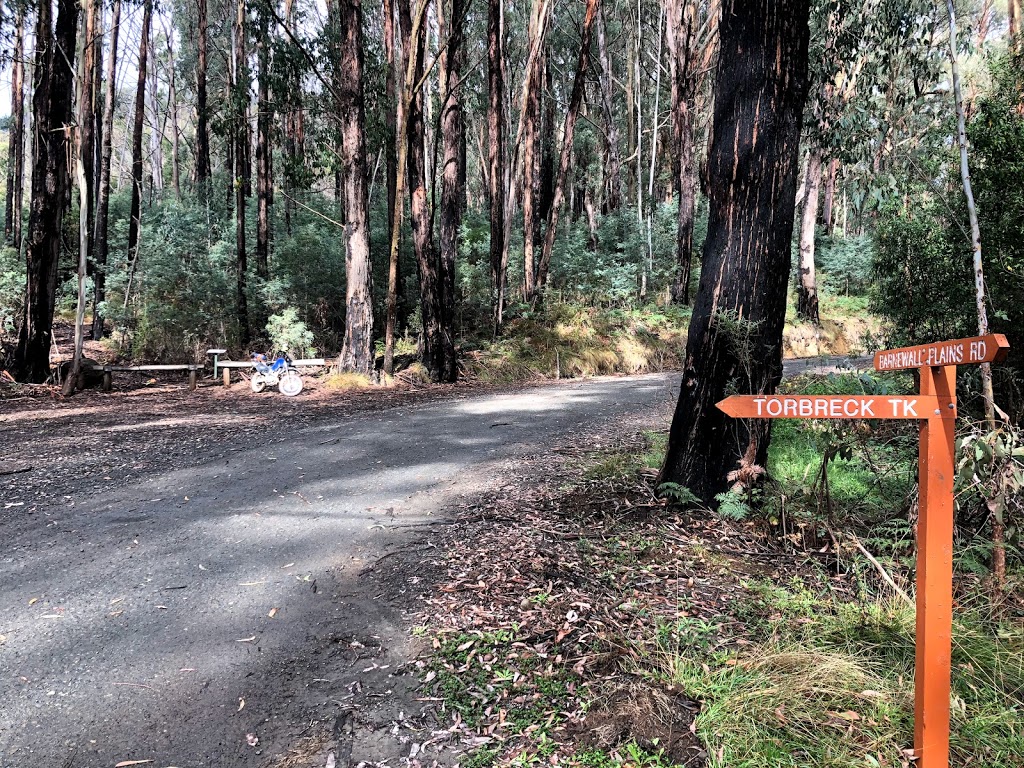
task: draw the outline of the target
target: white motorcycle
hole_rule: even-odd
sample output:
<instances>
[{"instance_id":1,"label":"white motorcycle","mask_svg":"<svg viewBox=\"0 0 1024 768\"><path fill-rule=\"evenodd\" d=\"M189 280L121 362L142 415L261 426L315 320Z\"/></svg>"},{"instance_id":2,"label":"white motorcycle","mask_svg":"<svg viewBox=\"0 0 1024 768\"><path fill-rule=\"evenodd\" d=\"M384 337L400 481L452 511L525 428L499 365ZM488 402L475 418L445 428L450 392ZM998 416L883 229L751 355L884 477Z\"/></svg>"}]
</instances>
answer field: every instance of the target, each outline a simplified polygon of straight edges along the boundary
<instances>
[{"instance_id":1,"label":"white motorcycle","mask_svg":"<svg viewBox=\"0 0 1024 768\"><path fill-rule=\"evenodd\" d=\"M255 393L261 393L268 387L276 386L282 395L291 397L299 394L303 388L303 382L300 374L291 364L290 358L283 354L279 354L277 358L272 364L268 364L267 357L262 354L254 354L252 358L257 371L250 379L251 390Z\"/></svg>"}]
</instances>

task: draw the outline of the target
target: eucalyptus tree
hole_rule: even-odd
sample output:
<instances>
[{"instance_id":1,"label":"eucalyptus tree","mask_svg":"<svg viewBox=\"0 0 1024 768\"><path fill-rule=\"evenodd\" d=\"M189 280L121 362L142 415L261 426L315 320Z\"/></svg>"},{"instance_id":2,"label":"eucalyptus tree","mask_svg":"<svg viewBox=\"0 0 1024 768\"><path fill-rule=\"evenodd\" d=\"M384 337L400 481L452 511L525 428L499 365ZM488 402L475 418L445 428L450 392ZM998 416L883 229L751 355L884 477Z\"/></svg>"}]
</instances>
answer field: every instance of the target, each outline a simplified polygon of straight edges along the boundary
<instances>
[{"instance_id":1,"label":"eucalyptus tree","mask_svg":"<svg viewBox=\"0 0 1024 768\"><path fill-rule=\"evenodd\" d=\"M12 367L18 379L27 382L42 383L51 375L49 363L59 256L61 252L61 228L57 225L63 218L70 189L68 158L74 154L71 138L63 128L71 123L74 98L74 67L79 16L79 6L76 0L58 0L55 24L52 4L45 0L36 5L35 52L33 79L33 139L29 221L25 244L26 280L25 308Z\"/></svg>"},{"instance_id":2,"label":"eucalyptus tree","mask_svg":"<svg viewBox=\"0 0 1024 768\"><path fill-rule=\"evenodd\" d=\"M701 276L688 335L681 391L672 424L661 480L683 486L706 501L734 486L745 487L755 480L766 459L770 433L764 422L733 421L714 407L728 390L773 393L782 376L782 339L794 219L799 145L807 83L810 6L808 0L755 1L724 0L719 35L720 50L716 74L714 112L707 167L710 217L703 254Z\"/></svg>"}]
</instances>

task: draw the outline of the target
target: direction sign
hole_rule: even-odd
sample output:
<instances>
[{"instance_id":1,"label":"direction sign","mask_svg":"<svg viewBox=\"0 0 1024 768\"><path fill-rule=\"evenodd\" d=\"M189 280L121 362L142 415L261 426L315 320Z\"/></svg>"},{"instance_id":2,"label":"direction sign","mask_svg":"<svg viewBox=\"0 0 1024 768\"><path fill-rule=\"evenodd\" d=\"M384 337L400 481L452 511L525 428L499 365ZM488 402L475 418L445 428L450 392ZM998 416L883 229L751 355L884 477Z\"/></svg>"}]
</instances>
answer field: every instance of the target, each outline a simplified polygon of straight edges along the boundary
<instances>
[{"instance_id":1,"label":"direction sign","mask_svg":"<svg viewBox=\"0 0 1024 768\"><path fill-rule=\"evenodd\" d=\"M918 531L914 743L917 768L949 768L949 745L952 609L953 492L956 403L956 365L1002 361L1010 348L1002 334L982 336L875 353L874 364L876 371L919 369L919 395L897 397L845 395L735 395L716 404L726 414L739 418L857 419L919 419L919 516Z\"/></svg>"},{"instance_id":2,"label":"direction sign","mask_svg":"<svg viewBox=\"0 0 1024 768\"><path fill-rule=\"evenodd\" d=\"M956 403L933 396L858 396L850 395L828 396L798 395L735 395L717 403L717 407L728 415L738 418L855 419L925 419L929 418L956 419Z\"/></svg>"},{"instance_id":3,"label":"direction sign","mask_svg":"<svg viewBox=\"0 0 1024 768\"><path fill-rule=\"evenodd\" d=\"M967 364L976 364L1002 361L1008 353L1009 345L1005 336L1000 334L989 335L876 352L874 356L874 369L880 371L885 371Z\"/></svg>"}]
</instances>

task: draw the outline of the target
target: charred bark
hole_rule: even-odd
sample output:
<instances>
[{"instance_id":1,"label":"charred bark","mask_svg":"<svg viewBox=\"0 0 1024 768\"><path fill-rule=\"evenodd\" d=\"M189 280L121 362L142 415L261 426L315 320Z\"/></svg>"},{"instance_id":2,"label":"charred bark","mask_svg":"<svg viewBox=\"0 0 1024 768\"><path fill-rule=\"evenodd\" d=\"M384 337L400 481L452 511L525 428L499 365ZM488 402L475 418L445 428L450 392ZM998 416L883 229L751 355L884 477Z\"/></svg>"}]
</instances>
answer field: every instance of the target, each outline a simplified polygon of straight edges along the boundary
<instances>
[{"instance_id":1,"label":"charred bark","mask_svg":"<svg viewBox=\"0 0 1024 768\"><path fill-rule=\"evenodd\" d=\"M196 0L197 10L196 116L195 159L195 169L197 185L204 196L208 193L207 187L211 173L207 96L208 46L208 17L207 0Z\"/></svg>"},{"instance_id":2,"label":"charred bark","mask_svg":"<svg viewBox=\"0 0 1024 768\"><path fill-rule=\"evenodd\" d=\"M29 223L25 246L26 272L26 303L13 364L14 375L23 382L42 383L50 376L49 362L58 265L61 246L60 227L69 190L68 158L73 151L66 128L72 119L75 50L79 8L76 0L57 0L58 11L55 28L51 29L52 10L49 2L38 3L35 42L36 49L33 82L33 161Z\"/></svg>"},{"instance_id":3,"label":"charred bark","mask_svg":"<svg viewBox=\"0 0 1024 768\"><path fill-rule=\"evenodd\" d=\"M454 339L456 267L464 199L465 129L462 102L462 73L465 61L464 41L465 5L467 0L452 0L450 25L446 53L446 79L441 118L443 150L439 260L440 278L440 322L443 334L447 336L442 348L445 354L440 367L441 380L452 383L458 378L457 362L454 352Z\"/></svg>"},{"instance_id":4,"label":"charred bark","mask_svg":"<svg viewBox=\"0 0 1024 768\"><path fill-rule=\"evenodd\" d=\"M11 106L11 118L8 143L9 148L5 214L5 239L15 250L20 252L22 229L21 222L23 189L24 183L24 150L25 146L24 127L24 40L26 11L24 5L19 5L15 25L14 47L12 59Z\"/></svg>"},{"instance_id":5,"label":"charred bark","mask_svg":"<svg viewBox=\"0 0 1024 768\"><path fill-rule=\"evenodd\" d=\"M407 169L413 242L418 268L422 326L421 359L432 381L445 381L453 364L455 354L451 328L444 327L445 318L441 306L442 298L441 273L438 254L434 245L431 227L432 218L429 206L427 189L423 87L415 87L407 111L407 132L408 154ZM426 26L421 23L412 36L409 47L413 61L411 85L422 83L425 68Z\"/></svg>"},{"instance_id":6,"label":"charred bark","mask_svg":"<svg viewBox=\"0 0 1024 768\"><path fill-rule=\"evenodd\" d=\"M488 104L487 113L488 135L488 171L490 218L490 245L489 249L493 308L493 322L495 334L501 326L503 319L506 279L505 269L506 249L505 245L504 144L504 113L503 109L504 83L501 0L488 0L487 30L488 48Z\"/></svg>"},{"instance_id":7,"label":"charred bark","mask_svg":"<svg viewBox=\"0 0 1024 768\"><path fill-rule=\"evenodd\" d=\"M747 488L764 468L770 436L767 422L732 420L714 407L727 391L773 393L782 375L782 339L794 219L799 143L806 96L809 0L752 1L728 0L723 4L713 123L707 167L710 215L699 286L688 336L681 392L670 432L669 446L660 481L680 484L707 502L731 487Z\"/></svg>"},{"instance_id":8,"label":"charred bark","mask_svg":"<svg viewBox=\"0 0 1024 768\"><path fill-rule=\"evenodd\" d=\"M363 82L362 17L361 0L339 0L338 25L341 58L338 81L339 120L342 170L342 194L345 218L346 272L346 319L344 343L339 363L342 369L370 376L374 368L373 341L373 321L368 200L365 137L365 116Z\"/></svg>"}]
</instances>

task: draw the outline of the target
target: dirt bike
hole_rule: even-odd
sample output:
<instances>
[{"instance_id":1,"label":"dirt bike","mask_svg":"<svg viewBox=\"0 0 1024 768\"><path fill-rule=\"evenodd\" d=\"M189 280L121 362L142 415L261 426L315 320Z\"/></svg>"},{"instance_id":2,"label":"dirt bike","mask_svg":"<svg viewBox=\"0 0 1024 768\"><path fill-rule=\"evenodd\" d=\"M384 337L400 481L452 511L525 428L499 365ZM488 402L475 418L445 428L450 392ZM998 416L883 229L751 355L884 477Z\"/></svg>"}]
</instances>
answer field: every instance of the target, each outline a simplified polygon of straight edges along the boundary
<instances>
[{"instance_id":1,"label":"dirt bike","mask_svg":"<svg viewBox=\"0 0 1024 768\"><path fill-rule=\"evenodd\" d=\"M261 393L269 386L277 386L281 394L291 397L299 394L303 388L303 382L300 374L291 364L291 360L286 354L279 354L274 362L269 364L266 355L255 353L252 357L256 370L250 380L250 388L255 393Z\"/></svg>"}]
</instances>

